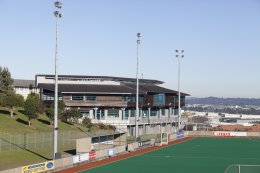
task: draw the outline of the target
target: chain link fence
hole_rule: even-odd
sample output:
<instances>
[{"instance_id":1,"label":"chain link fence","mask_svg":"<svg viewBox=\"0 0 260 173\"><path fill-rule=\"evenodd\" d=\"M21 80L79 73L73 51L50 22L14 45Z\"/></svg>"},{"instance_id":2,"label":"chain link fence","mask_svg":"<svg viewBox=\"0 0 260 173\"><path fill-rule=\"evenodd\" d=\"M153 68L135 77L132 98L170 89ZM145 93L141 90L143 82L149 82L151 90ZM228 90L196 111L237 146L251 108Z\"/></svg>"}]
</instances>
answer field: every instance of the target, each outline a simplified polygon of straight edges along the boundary
<instances>
[{"instance_id":1,"label":"chain link fence","mask_svg":"<svg viewBox=\"0 0 260 173\"><path fill-rule=\"evenodd\" d=\"M43 132L31 133L17 134L1 133L0 131L0 152L5 151L11 151L27 149L31 150L32 149L42 148L47 147L51 147L53 144L53 132ZM58 144L62 146L74 144L76 139L84 137L88 137L90 135L83 132L67 131L63 131L58 133Z\"/></svg>"}]
</instances>

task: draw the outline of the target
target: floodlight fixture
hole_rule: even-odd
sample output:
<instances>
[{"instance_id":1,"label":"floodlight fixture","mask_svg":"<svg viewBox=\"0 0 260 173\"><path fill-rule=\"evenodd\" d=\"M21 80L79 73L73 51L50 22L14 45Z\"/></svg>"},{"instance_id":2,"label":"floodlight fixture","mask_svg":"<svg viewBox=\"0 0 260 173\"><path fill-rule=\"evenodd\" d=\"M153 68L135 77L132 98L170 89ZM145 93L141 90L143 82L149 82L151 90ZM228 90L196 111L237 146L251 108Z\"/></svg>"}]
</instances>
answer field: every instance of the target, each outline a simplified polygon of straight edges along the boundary
<instances>
[{"instance_id":1,"label":"floodlight fixture","mask_svg":"<svg viewBox=\"0 0 260 173\"><path fill-rule=\"evenodd\" d=\"M62 3L58 1L57 0L54 4L56 5L54 6L60 9L62 8Z\"/></svg>"}]
</instances>

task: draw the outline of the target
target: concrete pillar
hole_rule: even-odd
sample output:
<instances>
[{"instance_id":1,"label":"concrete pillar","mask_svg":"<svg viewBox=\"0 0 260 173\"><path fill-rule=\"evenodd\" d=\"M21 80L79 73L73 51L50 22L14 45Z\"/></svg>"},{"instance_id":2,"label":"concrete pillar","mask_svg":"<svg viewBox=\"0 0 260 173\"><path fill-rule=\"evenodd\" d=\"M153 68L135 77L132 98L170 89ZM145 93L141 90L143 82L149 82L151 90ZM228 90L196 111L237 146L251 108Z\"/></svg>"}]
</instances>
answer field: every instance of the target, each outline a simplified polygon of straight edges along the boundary
<instances>
[{"instance_id":1,"label":"concrete pillar","mask_svg":"<svg viewBox=\"0 0 260 173\"><path fill-rule=\"evenodd\" d=\"M118 119L121 120L122 120L122 111L118 110L119 111L119 115Z\"/></svg>"},{"instance_id":2,"label":"concrete pillar","mask_svg":"<svg viewBox=\"0 0 260 173\"><path fill-rule=\"evenodd\" d=\"M94 119L94 111L93 110L89 110L89 117L92 119Z\"/></svg>"},{"instance_id":3,"label":"concrete pillar","mask_svg":"<svg viewBox=\"0 0 260 173\"><path fill-rule=\"evenodd\" d=\"M121 108L122 112L122 119L125 120L125 109L127 108Z\"/></svg>"},{"instance_id":4,"label":"concrete pillar","mask_svg":"<svg viewBox=\"0 0 260 173\"><path fill-rule=\"evenodd\" d=\"M97 107L93 108L94 110L94 119L97 119L97 112L98 108Z\"/></svg>"},{"instance_id":5,"label":"concrete pillar","mask_svg":"<svg viewBox=\"0 0 260 173\"><path fill-rule=\"evenodd\" d=\"M147 115L148 120L148 124L150 124L150 120L151 112L151 108L148 108L148 117Z\"/></svg>"}]
</instances>

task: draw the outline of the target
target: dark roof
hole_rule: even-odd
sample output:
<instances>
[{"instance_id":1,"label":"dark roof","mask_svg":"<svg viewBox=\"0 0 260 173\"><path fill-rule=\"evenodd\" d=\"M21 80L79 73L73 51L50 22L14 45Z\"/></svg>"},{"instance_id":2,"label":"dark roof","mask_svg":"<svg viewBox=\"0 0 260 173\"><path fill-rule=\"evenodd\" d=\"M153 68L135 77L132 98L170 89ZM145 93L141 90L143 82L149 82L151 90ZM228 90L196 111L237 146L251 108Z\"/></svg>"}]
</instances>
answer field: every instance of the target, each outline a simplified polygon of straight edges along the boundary
<instances>
[{"instance_id":1,"label":"dark roof","mask_svg":"<svg viewBox=\"0 0 260 173\"><path fill-rule=\"evenodd\" d=\"M85 93L102 94L106 93L107 94L135 94L136 92L136 85L131 84L119 85L100 85L80 84L76 84L78 85L72 84L59 84L58 87L59 92L64 93ZM176 91L168 89L155 85L140 85L139 90L139 94L154 93L161 93L172 94L176 95L179 93ZM39 87L45 89L52 91L54 91L54 84L39 84ZM182 93L180 94L183 95L188 96L188 94Z\"/></svg>"},{"instance_id":2,"label":"dark roof","mask_svg":"<svg viewBox=\"0 0 260 173\"><path fill-rule=\"evenodd\" d=\"M76 84L59 84L58 87L59 92L64 93L98 93L123 94L131 94L135 93L135 90L131 88L125 86L119 85L94 85L80 84L74 85ZM39 84L39 87L45 89L52 91L54 91L54 84Z\"/></svg>"},{"instance_id":3,"label":"dark roof","mask_svg":"<svg viewBox=\"0 0 260 173\"><path fill-rule=\"evenodd\" d=\"M140 91L146 93L162 93L169 94L178 95L178 91L173 90L162 87L155 85L140 85L139 88ZM128 86L132 88L136 88L136 84L128 84ZM183 93L181 91L181 95L188 96L189 96L189 94Z\"/></svg>"},{"instance_id":4,"label":"dark roof","mask_svg":"<svg viewBox=\"0 0 260 173\"><path fill-rule=\"evenodd\" d=\"M59 75L59 78L85 78L102 79L115 81L124 82L136 82L136 78L117 77L107 76L92 76L76 75ZM142 83L146 83L159 84L163 84L164 82L158 80L146 79L139 79L139 82ZM45 76L47 78L54 78L54 75L38 74L37 73L36 77L39 76Z\"/></svg>"},{"instance_id":5,"label":"dark roof","mask_svg":"<svg viewBox=\"0 0 260 173\"><path fill-rule=\"evenodd\" d=\"M14 79L13 87L35 87L35 81L34 80L30 80L18 79Z\"/></svg>"}]
</instances>

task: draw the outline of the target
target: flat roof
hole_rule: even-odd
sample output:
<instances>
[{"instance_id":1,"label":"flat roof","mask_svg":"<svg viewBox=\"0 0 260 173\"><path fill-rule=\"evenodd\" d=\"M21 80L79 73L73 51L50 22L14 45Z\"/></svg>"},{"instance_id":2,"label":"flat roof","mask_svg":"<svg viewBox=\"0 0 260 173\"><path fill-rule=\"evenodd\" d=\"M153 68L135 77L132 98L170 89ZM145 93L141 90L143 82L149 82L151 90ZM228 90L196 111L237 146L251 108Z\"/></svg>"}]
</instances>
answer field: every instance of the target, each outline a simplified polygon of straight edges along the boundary
<instances>
[{"instance_id":1,"label":"flat roof","mask_svg":"<svg viewBox=\"0 0 260 173\"><path fill-rule=\"evenodd\" d=\"M78 78L85 79L83 78L90 79L102 79L114 81L125 82L135 82L136 80L136 78L117 77L107 76L94 76L78 75L58 75L59 78ZM142 83L146 83L159 84L163 84L164 82L162 81L150 79L139 79L139 82ZM41 76L49 78L53 78L55 77L54 75L44 74L37 74L36 77L37 79L37 76Z\"/></svg>"},{"instance_id":2,"label":"flat roof","mask_svg":"<svg viewBox=\"0 0 260 173\"><path fill-rule=\"evenodd\" d=\"M102 85L82 84L59 84L58 87L58 91L61 93L76 93L81 94L85 93L92 94L136 94L136 85L125 84L121 85ZM178 94L178 92L174 90L172 90L155 85L140 85L139 88L139 94L156 93L162 93L176 95ZM45 84L41 83L40 82L39 87L47 90L54 91L56 85L52 84ZM189 95L185 93L181 93L181 95L185 96L189 96Z\"/></svg>"}]
</instances>

